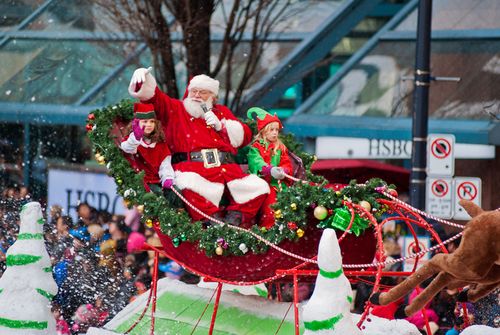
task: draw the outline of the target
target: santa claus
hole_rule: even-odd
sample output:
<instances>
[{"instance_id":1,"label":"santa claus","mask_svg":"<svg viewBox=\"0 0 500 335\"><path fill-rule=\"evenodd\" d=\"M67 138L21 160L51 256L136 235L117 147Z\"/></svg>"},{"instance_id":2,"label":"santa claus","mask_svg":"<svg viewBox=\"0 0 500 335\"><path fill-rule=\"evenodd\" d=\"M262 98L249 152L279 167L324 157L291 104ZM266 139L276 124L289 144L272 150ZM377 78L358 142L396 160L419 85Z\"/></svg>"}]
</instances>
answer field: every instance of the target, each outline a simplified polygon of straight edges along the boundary
<instances>
[{"instance_id":1,"label":"santa claus","mask_svg":"<svg viewBox=\"0 0 500 335\"><path fill-rule=\"evenodd\" d=\"M258 176L244 173L234 159L237 149L246 145L251 141L252 133L248 126L239 121L226 106L216 104L219 87L218 81L205 75L199 75L192 78L187 89L187 97L182 101L168 96L157 87L156 82L149 69L139 68L133 74L129 87L129 92L132 97L155 106L156 116L164 127L167 142L172 153L172 162L175 173L175 185L192 204L203 212L211 216L224 218L220 204L222 198L225 193L229 201L226 210L225 221L235 225L243 224L247 225L251 224L270 190L268 184ZM189 213L193 220L206 220L203 216L187 206Z\"/></svg>"}]
</instances>

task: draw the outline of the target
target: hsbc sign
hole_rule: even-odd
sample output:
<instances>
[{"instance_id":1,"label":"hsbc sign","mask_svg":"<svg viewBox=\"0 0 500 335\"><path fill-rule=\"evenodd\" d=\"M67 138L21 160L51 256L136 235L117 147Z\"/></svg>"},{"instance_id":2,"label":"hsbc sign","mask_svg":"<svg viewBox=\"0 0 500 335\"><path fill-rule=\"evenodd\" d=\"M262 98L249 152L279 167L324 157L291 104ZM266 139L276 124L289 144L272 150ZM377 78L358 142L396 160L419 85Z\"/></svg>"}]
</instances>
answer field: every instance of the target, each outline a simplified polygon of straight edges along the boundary
<instances>
[{"instance_id":1,"label":"hsbc sign","mask_svg":"<svg viewBox=\"0 0 500 335\"><path fill-rule=\"evenodd\" d=\"M377 157L384 158L388 157L395 158L409 158L411 155L411 141L396 140L376 139L369 139L369 146L368 155L372 157Z\"/></svg>"},{"instance_id":2,"label":"hsbc sign","mask_svg":"<svg viewBox=\"0 0 500 335\"><path fill-rule=\"evenodd\" d=\"M316 142L316 155L318 159L411 159L412 142L403 140L393 139L375 139L348 137L317 137ZM495 159L495 146L474 144L455 143L454 150L454 155L455 159ZM441 151L444 145L440 145L435 147Z\"/></svg>"}]
</instances>

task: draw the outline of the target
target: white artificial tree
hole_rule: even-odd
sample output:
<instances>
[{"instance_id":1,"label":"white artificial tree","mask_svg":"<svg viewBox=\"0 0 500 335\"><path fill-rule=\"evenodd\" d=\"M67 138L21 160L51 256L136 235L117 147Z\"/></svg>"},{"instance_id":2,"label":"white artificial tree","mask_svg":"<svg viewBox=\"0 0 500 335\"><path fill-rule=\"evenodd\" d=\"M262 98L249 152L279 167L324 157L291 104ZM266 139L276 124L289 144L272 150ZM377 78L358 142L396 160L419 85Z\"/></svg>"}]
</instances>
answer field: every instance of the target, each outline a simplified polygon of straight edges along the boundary
<instances>
[{"instance_id":1,"label":"white artificial tree","mask_svg":"<svg viewBox=\"0 0 500 335\"><path fill-rule=\"evenodd\" d=\"M51 311L51 300L57 292L57 286L52 276L51 262L44 243L43 230L44 221L40 204L36 202L30 202L23 206L20 213L21 224L17 241L7 250L6 259L7 268L0 280L0 335L56 335L56 323Z\"/></svg>"},{"instance_id":2,"label":"white artificial tree","mask_svg":"<svg viewBox=\"0 0 500 335\"><path fill-rule=\"evenodd\" d=\"M318 259L319 273L317 277L314 291L310 299L304 307L302 316L305 330L304 335L361 335L362 333L357 327L352 318L350 310L353 294L349 281L343 272L341 253L336 234L333 229L325 229L320 241L318 253Z\"/></svg>"}]
</instances>

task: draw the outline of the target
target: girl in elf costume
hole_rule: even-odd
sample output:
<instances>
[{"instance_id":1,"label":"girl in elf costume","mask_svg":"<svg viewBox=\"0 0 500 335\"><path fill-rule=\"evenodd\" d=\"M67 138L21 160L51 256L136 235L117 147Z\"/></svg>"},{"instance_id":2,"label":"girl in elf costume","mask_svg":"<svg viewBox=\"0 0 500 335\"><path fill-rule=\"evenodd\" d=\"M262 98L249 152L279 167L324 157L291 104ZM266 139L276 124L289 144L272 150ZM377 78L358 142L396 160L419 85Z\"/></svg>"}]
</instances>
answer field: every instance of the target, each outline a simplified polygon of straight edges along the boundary
<instances>
[{"instance_id":1,"label":"girl in elf costume","mask_svg":"<svg viewBox=\"0 0 500 335\"><path fill-rule=\"evenodd\" d=\"M160 185L165 189L170 189L174 183L174 179L175 175L171 163L171 153L165 141L165 137L161 123L156 118L153 104L134 103L134 118L129 127L130 134L123 139L121 145L121 149L125 152L133 155L135 164L138 171L145 171L144 184L147 191L151 191L151 186L156 185Z\"/></svg>"},{"instance_id":2,"label":"girl in elf costume","mask_svg":"<svg viewBox=\"0 0 500 335\"><path fill-rule=\"evenodd\" d=\"M284 180L286 174L292 173L292 165L288 154L288 150L279 138L279 132L283 127L278 117L270 114L266 111L257 107L252 107L247 112L247 116L252 119L256 119L258 131L248 153L248 166L249 172L260 176L269 183L271 191L262 207L260 224L262 227L269 228L275 224L274 212L270 206L276 202L276 192L281 190L293 181L288 180Z\"/></svg>"}]
</instances>

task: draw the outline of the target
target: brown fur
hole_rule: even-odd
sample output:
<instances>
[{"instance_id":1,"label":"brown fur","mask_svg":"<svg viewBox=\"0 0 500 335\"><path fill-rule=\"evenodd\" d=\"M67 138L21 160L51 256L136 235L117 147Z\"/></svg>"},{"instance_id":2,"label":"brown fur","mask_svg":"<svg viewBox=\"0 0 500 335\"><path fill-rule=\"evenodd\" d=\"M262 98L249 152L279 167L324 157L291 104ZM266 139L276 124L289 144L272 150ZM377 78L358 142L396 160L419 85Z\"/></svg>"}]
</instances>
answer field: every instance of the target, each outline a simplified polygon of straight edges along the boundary
<instances>
[{"instance_id":1,"label":"brown fur","mask_svg":"<svg viewBox=\"0 0 500 335\"><path fill-rule=\"evenodd\" d=\"M378 304L386 305L408 294L421 283L432 276L437 274L430 284L409 305L404 308L404 314L410 316L424 307L426 303L444 288L454 289L470 285L470 289L466 293L467 300L474 302L485 296L500 285L500 211L484 211L472 202L461 200L460 204L469 214L472 218L467 224L460 244L456 251L450 254L437 254L428 262L404 281L387 292L378 295Z\"/></svg>"}]
</instances>

